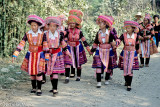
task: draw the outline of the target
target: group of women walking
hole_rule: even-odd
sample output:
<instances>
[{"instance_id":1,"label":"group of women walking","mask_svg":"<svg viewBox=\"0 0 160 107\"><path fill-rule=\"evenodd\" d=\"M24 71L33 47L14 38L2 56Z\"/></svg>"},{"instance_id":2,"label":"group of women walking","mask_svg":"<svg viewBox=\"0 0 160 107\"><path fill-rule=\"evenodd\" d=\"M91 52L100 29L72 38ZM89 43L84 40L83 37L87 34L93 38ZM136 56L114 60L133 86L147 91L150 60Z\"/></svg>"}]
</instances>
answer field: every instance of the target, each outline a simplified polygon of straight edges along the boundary
<instances>
[{"instance_id":1,"label":"group of women walking","mask_svg":"<svg viewBox=\"0 0 160 107\"><path fill-rule=\"evenodd\" d=\"M36 15L32 15L28 16L27 24L30 24L31 28L24 36L13 54L13 62L19 54L24 47L27 40L29 44L28 51L25 57L21 66L21 69L25 71L30 75L31 79L32 88L31 93L35 93L39 96L42 94L41 87L46 81L46 75L50 76L50 80L53 88L49 91L55 95L58 93L57 89L58 83L58 79L59 75L65 75L65 84L69 83L69 78L75 77L75 74L77 74L76 81L80 81L81 77L82 69L83 64L87 63L87 59L86 54L84 47L85 47L89 54L92 55L94 54L92 68L96 69L97 88L101 88L101 80L105 71L105 85L109 84L109 80L113 74L113 69L117 68L117 67L124 71L125 86L127 86L127 90L130 92L133 75L133 70L139 70L138 53L141 61L140 67L144 67L144 59L146 60L145 65L147 68L149 65L150 55L158 52L156 45L157 43L157 47L159 43L159 38L158 38L160 27L158 23L159 16L157 15L154 16L155 22L151 24L151 18L149 14L146 14L143 21L144 22L140 21L141 15L139 14L136 15L137 18L136 21L124 21L124 27L123 27L126 31L119 37L115 28L113 28L114 19L112 16L102 15L98 16L96 23L99 27L91 49L87 42L81 30L81 26L83 14L80 10L74 10L70 10L67 22L64 15L47 17L45 20ZM119 57L119 61L118 61L116 49L120 45L121 41L124 45ZM65 28L63 24L65 20L68 26ZM157 39L156 43L153 39L154 35ZM77 70L77 73L74 72Z\"/></svg>"}]
</instances>

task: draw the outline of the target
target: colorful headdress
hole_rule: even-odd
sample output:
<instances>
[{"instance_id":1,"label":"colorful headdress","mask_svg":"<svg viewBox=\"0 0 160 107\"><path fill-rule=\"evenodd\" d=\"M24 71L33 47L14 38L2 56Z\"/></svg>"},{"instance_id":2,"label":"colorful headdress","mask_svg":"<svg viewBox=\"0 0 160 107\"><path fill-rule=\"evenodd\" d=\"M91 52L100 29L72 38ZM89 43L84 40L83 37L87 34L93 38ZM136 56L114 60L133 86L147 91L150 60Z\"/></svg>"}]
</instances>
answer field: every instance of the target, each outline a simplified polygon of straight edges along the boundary
<instances>
[{"instance_id":1,"label":"colorful headdress","mask_svg":"<svg viewBox=\"0 0 160 107\"><path fill-rule=\"evenodd\" d=\"M114 20L115 19L111 18L111 16L109 16L101 15L97 18L96 23L99 24L99 21L102 20L106 22L108 23L106 24L110 27L112 27L112 25Z\"/></svg>"},{"instance_id":2,"label":"colorful headdress","mask_svg":"<svg viewBox=\"0 0 160 107\"><path fill-rule=\"evenodd\" d=\"M41 21L43 22L41 26L39 27L42 28L46 26L46 20Z\"/></svg>"},{"instance_id":3,"label":"colorful headdress","mask_svg":"<svg viewBox=\"0 0 160 107\"><path fill-rule=\"evenodd\" d=\"M61 18L59 19L65 21L66 19L65 15L61 14L63 15L59 15L58 18Z\"/></svg>"},{"instance_id":4,"label":"colorful headdress","mask_svg":"<svg viewBox=\"0 0 160 107\"><path fill-rule=\"evenodd\" d=\"M139 24L137 22L133 21L125 21L124 24L124 28L128 26L136 27L135 28L135 32L138 32L139 30Z\"/></svg>"},{"instance_id":5,"label":"colorful headdress","mask_svg":"<svg viewBox=\"0 0 160 107\"><path fill-rule=\"evenodd\" d=\"M71 23L76 23L80 25L82 21L83 15L83 13L79 10L77 10L73 9L75 10L70 10L68 20L68 24Z\"/></svg>"},{"instance_id":6,"label":"colorful headdress","mask_svg":"<svg viewBox=\"0 0 160 107\"><path fill-rule=\"evenodd\" d=\"M50 16L52 17L47 17L46 20L46 24L54 23L59 26L61 25L61 20L57 17L56 17Z\"/></svg>"},{"instance_id":7,"label":"colorful headdress","mask_svg":"<svg viewBox=\"0 0 160 107\"><path fill-rule=\"evenodd\" d=\"M37 22L40 27L43 23L43 19L36 15L29 15L27 21L27 23L31 24L32 21Z\"/></svg>"},{"instance_id":8,"label":"colorful headdress","mask_svg":"<svg viewBox=\"0 0 160 107\"><path fill-rule=\"evenodd\" d=\"M151 22L151 17L149 13L146 13L144 18L150 20Z\"/></svg>"},{"instance_id":9,"label":"colorful headdress","mask_svg":"<svg viewBox=\"0 0 160 107\"><path fill-rule=\"evenodd\" d=\"M114 18L112 16L108 16L111 20L112 22L112 26L114 23Z\"/></svg>"}]
</instances>

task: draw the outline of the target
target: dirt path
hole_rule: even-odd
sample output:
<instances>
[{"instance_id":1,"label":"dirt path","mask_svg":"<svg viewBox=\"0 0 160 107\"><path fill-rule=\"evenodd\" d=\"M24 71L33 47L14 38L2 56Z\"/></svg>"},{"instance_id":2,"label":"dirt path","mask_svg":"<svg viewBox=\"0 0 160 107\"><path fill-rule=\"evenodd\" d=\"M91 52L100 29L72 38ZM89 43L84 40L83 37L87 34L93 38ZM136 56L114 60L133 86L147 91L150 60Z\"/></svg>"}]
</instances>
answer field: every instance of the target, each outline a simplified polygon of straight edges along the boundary
<instances>
[{"instance_id":1,"label":"dirt path","mask_svg":"<svg viewBox=\"0 0 160 107\"><path fill-rule=\"evenodd\" d=\"M138 71L134 71L134 75L132 87L132 91L127 93L125 85L124 87L123 71L116 69L114 71L113 79L111 80L109 85L104 85L104 79L102 82L102 88L98 89L96 87L96 81L94 77L94 69L91 68L92 58L90 57L88 62L87 64L83 66L83 70L81 82L76 82L75 79L71 79L69 84L63 84L64 78L65 77L61 77L58 88L59 93L56 98L51 95L53 94L48 92L51 88L51 84L48 76L48 80L46 84L44 84L42 88L43 92L42 96L37 96L33 94L30 94L29 92L31 88L30 81L25 82L18 85L14 87L10 90L1 90L0 93L0 107L159 107L160 105L160 66L160 53L156 54L151 57L150 66L149 68L143 68Z\"/></svg>"}]
</instances>

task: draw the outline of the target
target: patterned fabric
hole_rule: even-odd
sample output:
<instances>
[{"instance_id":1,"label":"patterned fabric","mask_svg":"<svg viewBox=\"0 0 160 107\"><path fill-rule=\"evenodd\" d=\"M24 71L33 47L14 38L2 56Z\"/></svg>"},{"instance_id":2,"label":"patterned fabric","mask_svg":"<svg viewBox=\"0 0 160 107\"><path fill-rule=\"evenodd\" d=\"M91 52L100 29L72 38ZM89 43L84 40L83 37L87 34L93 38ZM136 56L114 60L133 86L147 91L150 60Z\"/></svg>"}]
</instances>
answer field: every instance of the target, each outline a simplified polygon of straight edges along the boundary
<instances>
[{"instance_id":1,"label":"patterned fabric","mask_svg":"<svg viewBox=\"0 0 160 107\"><path fill-rule=\"evenodd\" d=\"M132 26L138 28L139 24L137 22L133 21L125 21L124 23L124 27L128 26Z\"/></svg>"},{"instance_id":2,"label":"patterned fabric","mask_svg":"<svg viewBox=\"0 0 160 107\"><path fill-rule=\"evenodd\" d=\"M141 42L140 45L141 52L140 50L140 52L143 58L149 58L150 56L150 40L146 40L145 42Z\"/></svg>"},{"instance_id":3,"label":"patterned fabric","mask_svg":"<svg viewBox=\"0 0 160 107\"><path fill-rule=\"evenodd\" d=\"M49 48L58 48L59 46L59 41L60 37L59 32L55 31L55 33L53 35L50 30L46 33L48 45Z\"/></svg>"},{"instance_id":4,"label":"patterned fabric","mask_svg":"<svg viewBox=\"0 0 160 107\"><path fill-rule=\"evenodd\" d=\"M41 26L44 22L44 20L38 16L36 15L29 15L27 21L27 23L31 21L35 21L41 24Z\"/></svg>"},{"instance_id":5,"label":"patterned fabric","mask_svg":"<svg viewBox=\"0 0 160 107\"><path fill-rule=\"evenodd\" d=\"M138 67L136 69L137 69L139 68L139 63L137 66L137 62L134 61L138 61L137 53L136 52L135 47L136 43L137 35L136 33L132 33L131 37L129 34L125 33L123 34L124 38L124 42L125 44L124 48L121 53L119 59L119 65L118 63L119 68L124 70L124 76L130 75L128 76L133 76L133 71L134 67Z\"/></svg>"},{"instance_id":6,"label":"patterned fabric","mask_svg":"<svg viewBox=\"0 0 160 107\"><path fill-rule=\"evenodd\" d=\"M49 61L47 63L47 75L51 75L53 73L64 73L65 72L64 61L63 55L62 52L58 52L60 53L50 54L49 57Z\"/></svg>"},{"instance_id":7,"label":"patterned fabric","mask_svg":"<svg viewBox=\"0 0 160 107\"><path fill-rule=\"evenodd\" d=\"M80 29L75 29L74 33L72 29L69 29L69 36L68 34L69 41L73 42L76 41L74 42L79 41L80 35Z\"/></svg>"},{"instance_id":8,"label":"patterned fabric","mask_svg":"<svg viewBox=\"0 0 160 107\"><path fill-rule=\"evenodd\" d=\"M67 65L72 65L73 64L72 61L73 60L69 57L70 56L65 53L67 52L63 52L64 58L64 64ZM68 47L68 46L67 45L67 47Z\"/></svg>"},{"instance_id":9,"label":"patterned fabric","mask_svg":"<svg viewBox=\"0 0 160 107\"><path fill-rule=\"evenodd\" d=\"M83 16L83 13L79 10L72 10L69 12L68 23L67 21L68 25L70 23L77 23L79 26L76 27L81 28L81 24Z\"/></svg>"},{"instance_id":10,"label":"patterned fabric","mask_svg":"<svg viewBox=\"0 0 160 107\"><path fill-rule=\"evenodd\" d=\"M46 20L42 20L43 23L42 24L39 28L42 30L44 29L42 28L46 26Z\"/></svg>"},{"instance_id":11,"label":"patterned fabric","mask_svg":"<svg viewBox=\"0 0 160 107\"><path fill-rule=\"evenodd\" d=\"M87 63L87 59L85 51L81 42L82 41L79 41L79 45L74 48L74 47L68 45L68 48L72 56L72 64L75 69L76 67L76 62L74 61L77 60L77 64L78 66L77 67L79 67L83 64ZM65 59L66 62L68 59ZM76 53L77 54L74 53L75 51ZM75 58L76 55L76 59Z\"/></svg>"},{"instance_id":12,"label":"patterned fabric","mask_svg":"<svg viewBox=\"0 0 160 107\"><path fill-rule=\"evenodd\" d=\"M93 52L94 49L97 49L95 55L94 54L92 68L101 68L103 67L105 72L111 73L110 72L112 71L109 69L113 69L117 67L116 58L115 59L115 54L112 49L112 44L114 39L115 41L117 37L115 36L114 35L113 30L111 34L111 31L108 29L106 29L106 31L104 34L101 30L98 32L95 40L91 51Z\"/></svg>"},{"instance_id":13,"label":"patterned fabric","mask_svg":"<svg viewBox=\"0 0 160 107\"><path fill-rule=\"evenodd\" d=\"M130 72L126 71L128 72L124 71L124 76L128 75L133 76L133 70L139 70L139 65L138 56L136 51L134 51L134 57L132 58L132 62L129 63L132 64L132 70L130 65L130 70L131 68ZM124 54L128 55L126 54L130 55L128 53L124 53L124 51L122 51L119 57L118 67L122 70L124 70L124 66L127 66L125 65L124 64L124 60L126 61L129 59L124 58ZM131 55L132 57L133 53L133 51ZM131 58L131 57L130 56L130 58Z\"/></svg>"},{"instance_id":14,"label":"patterned fabric","mask_svg":"<svg viewBox=\"0 0 160 107\"><path fill-rule=\"evenodd\" d=\"M96 52L93 58L92 68L101 68L103 66L105 68L106 68L103 64L100 57L99 52L99 50L96 50ZM112 49L110 49L109 54L109 60L108 65L108 69L112 69L117 68L117 63L115 57L114 59L115 55ZM105 71L108 72L108 71L109 70Z\"/></svg>"},{"instance_id":15,"label":"patterned fabric","mask_svg":"<svg viewBox=\"0 0 160 107\"><path fill-rule=\"evenodd\" d=\"M124 28L128 26L130 26L135 27L134 32L138 33L139 31L139 26L138 28L139 25L140 24L135 21L125 21L124 24Z\"/></svg>"},{"instance_id":16,"label":"patterned fabric","mask_svg":"<svg viewBox=\"0 0 160 107\"><path fill-rule=\"evenodd\" d=\"M51 75L53 73L63 73L65 72L64 61L64 57L62 53L62 48L65 48L67 45L65 41L61 38L64 35L60 35L58 31L55 31L53 35L51 31L49 31L46 33L47 37L48 45L49 49L49 53L47 53L48 58L49 56L49 61L47 63L47 75ZM63 52L67 55L71 54L67 51Z\"/></svg>"},{"instance_id":17,"label":"patterned fabric","mask_svg":"<svg viewBox=\"0 0 160 107\"><path fill-rule=\"evenodd\" d=\"M151 20L152 19L149 13L146 13L144 18L147 19Z\"/></svg>"},{"instance_id":18,"label":"patterned fabric","mask_svg":"<svg viewBox=\"0 0 160 107\"><path fill-rule=\"evenodd\" d=\"M26 41L28 40L29 44L29 50L26 55L21 66L21 69L29 73L29 75L36 75L42 72L45 72L45 55L43 51L43 50L46 51L48 50L47 43L45 39L46 39L42 32L37 34L37 36L32 37L32 33L27 32L18 46L17 46L16 50L13 55L15 55L17 57L19 53L24 47ZM42 46L42 44L45 44L45 46Z\"/></svg>"},{"instance_id":19,"label":"patterned fabric","mask_svg":"<svg viewBox=\"0 0 160 107\"><path fill-rule=\"evenodd\" d=\"M60 18L61 21L65 21L66 19L65 15L61 14L63 15L59 15L58 18Z\"/></svg>"},{"instance_id":20,"label":"patterned fabric","mask_svg":"<svg viewBox=\"0 0 160 107\"><path fill-rule=\"evenodd\" d=\"M38 73L45 72L45 57L44 52L37 53L27 52L27 53L24 60L23 61L22 65L21 66L21 70L23 70L29 73L29 75L37 75Z\"/></svg>"},{"instance_id":21,"label":"patterned fabric","mask_svg":"<svg viewBox=\"0 0 160 107\"><path fill-rule=\"evenodd\" d=\"M143 58L149 58L151 54L152 55L153 54L158 53L157 47L156 47L155 43L152 38L152 35L154 35L154 31L152 26L150 25L152 24L149 24L145 26L141 25L139 26L140 28L140 32L141 36L145 38L145 37L149 37L147 39L141 40L140 41L140 54L141 54Z\"/></svg>"},{"instance_id":22,"label":"patterned fabric","mask_svg":"<svg viewBox=\"0 0 160 107\"><path fill-rule=\"evenodd\" d=\"M153 39L152 41L151 39L150 44L150 55L152 55L158 53L158 50L156 45Z\"/></svg>"},{"instance_id":23,"label":"patterned fabric","mask_svg":"<svg viewBox=\"0 0 160 107\"><path fill-rule=\"evenodd\" d=\"M82 11L73 9L74 10L70 10L69 15L70 17L72 15L77 17L78 18L82 21L83 15Z\"/></svg>"},{"instance_id":24,"label":"patterned fabric","mask_svg":"<svg viewBox=\"0 0 160 107\"><path fill-rule=\"evenodd\" d=\"M57 17L50 16L52 17L47 17L46 20L46 24L53 23L54 23L59 26L61 25L61 20Z\"/></svg>"},{"instance_id":25,"label":"patterned fabric","mask_svg":"<svg viewBox=\"0 0 160 107\"><path fill-rule=\"evenodd\" d=\"M28 33L27 36L29 44L29 51L31 52L38 53L36 52L41 52L42 50L42 44L43 32L41 35L39 32L37 38L36 36L34 37L33 38L32 34Z\"/></svg>"},{"instance_id":26,"label":"patterned fabric","mask_svg":"<svg viewBox=\"0 0 160 107\"><path fill-rule=\"evenodd\" d=\"M17 47L18 49L23 50L23 49L25 45L25 41L22 40Z\"/></svg>"},{"instance_id":27,"label":"patterned fabric","mask_svg":"<svg viewBox=\"0 0 160 107\"><path fill-rule=\"evenodd\" d=\"M110 27L112 27L113 22L111 18L109 16L101 15L97 18L96 22L97 24L101 23L98 21L102 20L108 23L106 24Z\"/></svg>"}]
</instances>

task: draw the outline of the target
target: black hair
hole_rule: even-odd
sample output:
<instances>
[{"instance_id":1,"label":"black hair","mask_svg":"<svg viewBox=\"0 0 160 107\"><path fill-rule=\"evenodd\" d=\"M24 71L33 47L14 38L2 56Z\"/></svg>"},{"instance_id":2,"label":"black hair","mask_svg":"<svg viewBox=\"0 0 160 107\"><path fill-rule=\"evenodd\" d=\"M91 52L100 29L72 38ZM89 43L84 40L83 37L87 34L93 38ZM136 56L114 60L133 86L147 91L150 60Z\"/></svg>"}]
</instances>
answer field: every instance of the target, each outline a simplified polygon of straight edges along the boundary
<instances>
[{"instance_id":1,"label":"black hair","mask_svg":"<svg viewBox=\"0 0 160 107\"><path fill-rule=\"evenodd\" d=\"M39 29L42 31L44 30L44 26Z\"/></svg>"},{"instance_id":2,"label":"black hair","mask_svg":"<svg viewBox=\"0 0 160 107\"><path fill-rule=\"evenodd\" d=\"M34 22L38 24L38 26L41 26L42 24L36 21L32 20L31 20L27 22L31 25L32 22Z\"/></svg>"},{"instance_id":3,"label":"black hair","mask_svg":"<svg viewBox=\"0 0 160 107\"><path fill-rule=\"evenodd\" d=\"M159 20L159 15L154 15L153 17L155 20L156 16Z\"/></svg>"},{"instance_id":4,"label":"black hair","mask_svg":"<svg viewBox=\"0 0 160 107\"><path fill-rule=\"evenodd\" d=\"M46 24L49 26L50 24L51 23ZM58 29L58 24L57 27Z\"/></svg>"},{"instance_id":5,"label":"black hair","mask_svg":"<svg viewBox=\"0 0 160 107\"><path fill-rule=\"evenodd\" d=\"M106 28L110 28L109 27L106 23Z\"/></svg>"},{"instance_id":6,"label":"black hair","mask_svg":"<svg viewBox=\"0 0 160 107\"><path fill-rule=\"evenodd\" d=\"M149 25L151 21L149 20L151 19L148 19L148 23Z\"/></svg>"}]
</instances>

